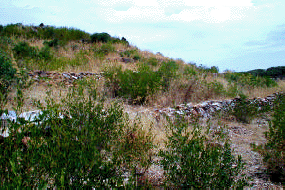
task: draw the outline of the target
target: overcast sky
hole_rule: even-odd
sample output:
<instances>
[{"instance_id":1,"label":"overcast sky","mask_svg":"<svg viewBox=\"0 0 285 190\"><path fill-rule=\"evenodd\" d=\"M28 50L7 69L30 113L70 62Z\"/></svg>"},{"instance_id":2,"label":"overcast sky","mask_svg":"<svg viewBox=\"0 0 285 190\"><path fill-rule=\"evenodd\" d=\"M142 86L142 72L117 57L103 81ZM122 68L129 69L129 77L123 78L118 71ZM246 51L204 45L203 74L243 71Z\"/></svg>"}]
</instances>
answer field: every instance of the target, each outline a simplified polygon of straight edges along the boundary
<instances>
[{"instance_id":1,"label":"overcast sky","mask_svg":"<svg viewBox=\"0 0 285 190\"><path fill-rule=\"evenodd\" d=\"M148 50L154 53L159 52L168 57L175 58L180 58L186 62L201 64L209 67L218 66L221 72L225 70L244 71L260 68L264 69L274 66L285 66L285 0L279 0L104 0L100 1L92 0L0 0L0 24L21 23L25 25L38 25L42 22L46 25L74 27L83 30L92 34L96 32L107 32L112 36L123 37L142 50Z\"/></svg>"}]
</instances>

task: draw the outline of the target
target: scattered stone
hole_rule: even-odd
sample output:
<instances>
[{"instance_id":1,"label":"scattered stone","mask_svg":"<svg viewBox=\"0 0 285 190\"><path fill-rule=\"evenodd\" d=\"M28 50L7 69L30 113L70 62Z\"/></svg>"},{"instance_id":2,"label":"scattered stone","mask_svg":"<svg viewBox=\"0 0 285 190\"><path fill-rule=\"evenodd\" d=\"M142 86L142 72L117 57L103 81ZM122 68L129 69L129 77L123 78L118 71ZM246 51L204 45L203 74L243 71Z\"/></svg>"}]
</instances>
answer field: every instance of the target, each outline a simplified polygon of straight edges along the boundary
<instances>
[{"instance_id":1,"label":"scattered stone","mask_svg":"<svg viewBox=\"0 0 285 190\"><path fill-rule=\"evenodd\" d=\"M130 58L123 57L122 60L124 63L134 63L134 59Z\"/></svg>"}]
</instances>

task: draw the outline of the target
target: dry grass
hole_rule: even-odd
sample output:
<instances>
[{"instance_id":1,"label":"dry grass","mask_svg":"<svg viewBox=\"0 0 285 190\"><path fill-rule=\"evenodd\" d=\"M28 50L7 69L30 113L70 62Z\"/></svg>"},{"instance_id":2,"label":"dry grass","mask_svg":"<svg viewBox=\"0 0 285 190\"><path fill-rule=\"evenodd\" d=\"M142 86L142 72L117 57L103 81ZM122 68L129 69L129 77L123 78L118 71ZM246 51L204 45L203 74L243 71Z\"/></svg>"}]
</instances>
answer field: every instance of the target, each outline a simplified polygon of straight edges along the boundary
<instances>
[{"instance_id":1,"label":"dry grass","mask_svg":"<svg viewBox=\"0 0 285 190\"><path fill-rule=\"evenodd\" d=\"M45 83L35 83L27 89L23 89L24 104L23 105L23 111L29 111L38 109L35 103L39 101L41 104L46 105L45 101L48 96L47 97L47 92L51 91L51 97L57 102L59 102L63 96L67 94L68 89L65 87L54 86L44 82ZM9 99L8 103L6 107L9 110L14 110L12 109L16 107L16 103L17 102L13 101L16 96L16 89L15 89L11 91L9 95Z\"/></svg>"},{"instance_id":2,"label":"dry grass","mask_svg":"<svg viewBox=\"0 0 285 190\"><path fill-rule=\"evenodd\" d=\"M269 88L253 88L249 90L250 89L243 89L243 91L245 94L246 95L250 98L259 97L265 97L274 93L283 91L284 93L285 91L285 80L278 80L277 82L278 86Z\"/></svg>"}]
</instances>

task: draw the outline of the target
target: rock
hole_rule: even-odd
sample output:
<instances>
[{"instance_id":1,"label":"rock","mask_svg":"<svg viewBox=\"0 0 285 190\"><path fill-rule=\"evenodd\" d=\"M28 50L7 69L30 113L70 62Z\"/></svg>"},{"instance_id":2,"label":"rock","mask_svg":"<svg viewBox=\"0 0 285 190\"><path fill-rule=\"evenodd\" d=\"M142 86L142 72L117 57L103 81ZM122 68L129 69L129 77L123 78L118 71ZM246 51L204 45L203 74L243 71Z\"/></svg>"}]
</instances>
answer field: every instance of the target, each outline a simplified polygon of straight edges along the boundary
<instances>
[{"instance_id":1,"label":"rock","mask_svg":"<svg viewBox=\"0 0 285 190\"><path fill-rule=\"evenodd\" d=\"M18 116L21 118L23 118L28 121L33 122L42 114L42 111L40 110L34 110L36 111L31 111L22 113Z\"/></svg>"},{"instance_id":2,"label":"rock","mask_svg":"<svg viewBox=\"0 0 285 190\"><path fill-rule=\"evenodd\" d=\"M122 60L124 63L134 63L134 59L130 58L123 57Z\"/></svg>"}]
</instances>

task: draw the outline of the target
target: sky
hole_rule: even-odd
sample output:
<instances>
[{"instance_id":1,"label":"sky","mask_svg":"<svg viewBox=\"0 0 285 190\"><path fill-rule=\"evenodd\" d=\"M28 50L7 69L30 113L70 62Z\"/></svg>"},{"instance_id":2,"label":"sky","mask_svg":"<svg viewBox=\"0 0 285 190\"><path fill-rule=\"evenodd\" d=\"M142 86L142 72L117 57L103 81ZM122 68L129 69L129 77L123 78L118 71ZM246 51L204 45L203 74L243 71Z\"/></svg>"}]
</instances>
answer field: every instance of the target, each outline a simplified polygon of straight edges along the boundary
<instances>
[{"instance_id":1,"label":"sky","mask_svg":"<svg viewBox=\"0 0 285 190\"><path fill-rule=\"evenodd\" d=\"M194 63L208 67L217 66L221 72L228 70L239 72L257 69L264 69L277 66L285 66L285 0L279 0L99 0L0 0L0 25L20 23L27 25L37 25L41 23L58 27L71 27L86 31L91 34L99 32L106 32L113 36L124 37L133 45L142 50L146 50L155 53L159 52L168 57L183 60L187 63Z\"/></svg>"}]
</instances>

